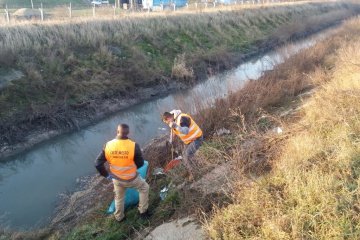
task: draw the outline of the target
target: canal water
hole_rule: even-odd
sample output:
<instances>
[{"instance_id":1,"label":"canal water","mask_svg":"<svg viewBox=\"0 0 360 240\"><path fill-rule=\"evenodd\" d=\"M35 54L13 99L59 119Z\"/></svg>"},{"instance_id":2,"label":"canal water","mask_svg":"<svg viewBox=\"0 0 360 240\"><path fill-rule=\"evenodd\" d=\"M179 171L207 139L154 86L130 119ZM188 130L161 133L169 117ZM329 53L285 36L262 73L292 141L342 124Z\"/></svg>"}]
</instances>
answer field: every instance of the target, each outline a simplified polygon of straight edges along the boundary
<instances>
[{"instance_id":1,"label":"canal water","mask_svg":"<svg viewBox=\"0 0 360 240\"><path fill-rule=\"evenodd\" d=\"M57 137L11 158L0 161L0 226L8 226L12 228L25 229L41 227L47 224L59 199L59 194L65 192L70 193L76 191L79 186L79 182L82 177L95 174L96 170L93 165L94 160L100 152L105 142L110 140L115 136L117 125L121 123L127 123L131 129L130 138L134 140L143 146L154 137L167 133L168 128L161 120L161 114L165 111L169 111L182 107L177 104L179 99L183 102L187 102L187 113L196 111L193 103L195 95L199 101L199 96L203 103L210 106L214 99L225 96L229 91L239 89L248 79L257 79L266 70L270 70L277 64L282 62L289 56L302 49L309 47L329 33L322 33L308 39L291 44L278 50L248 61L234 69L212 77L188 90L182 90L167 96L150 100L130 107L110 116L98 123L75 132Z\"/></svg>"}]
</instances>

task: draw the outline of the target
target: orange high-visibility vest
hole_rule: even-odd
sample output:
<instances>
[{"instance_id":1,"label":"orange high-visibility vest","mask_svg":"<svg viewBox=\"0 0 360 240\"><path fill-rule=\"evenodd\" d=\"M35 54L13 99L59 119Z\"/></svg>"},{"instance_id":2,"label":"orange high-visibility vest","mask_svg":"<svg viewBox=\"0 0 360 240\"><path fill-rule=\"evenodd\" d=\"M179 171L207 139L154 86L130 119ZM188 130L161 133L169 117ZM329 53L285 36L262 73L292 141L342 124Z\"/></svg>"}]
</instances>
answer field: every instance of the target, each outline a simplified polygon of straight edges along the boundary
<instances>
[{"instance_id":1,"label":"orange high-visibility vest","mask_svg":"<svg viewBox=\"0 0 360 240\"><path fill-rule=\"evenodd\" d=\"M173 129L173 131L186 145L193 141L195 139L201 136L202 135L202 131L200 128L191 117L191 116L187 114L181 113L176 119L176 124L180 126L180 121L181 117L186 117L190 118L189 134L183 134L179 131L175 129Z\"/></svg>"},{"instance_id":2,"label":"orange high-visibility vest","mask_svg":"<svg viewBox=\"0 0 360 240\"><path fill-rule=\"evenodd\" d=\"M110 166L110 171L116 176L121 179L127 180L131 179L135 177L137 168L135 164L134 158L135 152L135 143L129 139L120 140L118 139L114 139L106 143L105 150L105 156Z\"/></svg>"}]
</instances>

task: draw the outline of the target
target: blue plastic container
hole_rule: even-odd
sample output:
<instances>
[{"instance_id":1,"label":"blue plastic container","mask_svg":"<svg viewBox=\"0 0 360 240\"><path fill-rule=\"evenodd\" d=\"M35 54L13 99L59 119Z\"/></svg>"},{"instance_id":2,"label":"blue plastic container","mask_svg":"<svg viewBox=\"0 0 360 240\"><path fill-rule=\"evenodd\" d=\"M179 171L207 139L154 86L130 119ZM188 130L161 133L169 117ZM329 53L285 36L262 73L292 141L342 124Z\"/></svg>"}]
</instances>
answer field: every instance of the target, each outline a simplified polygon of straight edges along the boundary
<instances>
[{"instance_id":1,"label":"blue plastic container","mask_svg":"<svg viewBox=\"0 0 360 240\"><path fill-rule=\"evenodd\" d=\"M163 5L164 8L168 8L173 6L174 3L176 7L184 7L188 1L189 0L153 0L153 6L158 6Z\"/></svg>"},{"instance_id":2,"label":"blue plastic container","mask_svg":"<svg viewBox=\"0 0 360 240\"><path fill-rule=\"evenodd\" d=\"M225 5L234 5L235 4L235 0L221 0L220 3L223 3ZM237 0L237 4L241 4L241 0Z\"/></svg>"},{"instance_id":3,"label":"blue plastic container","mask_svg":"<svg viewBox=\"0 0 360 240\"><path fill-rule=\"evenodd\" d=\"M125 208L127 208L130 206L137 204L139 201L139 192L135 189L131 188L127 188L126 192L125 193L125 198L124 200ZM146 179L146 174L148 166L148 162L144 160L144 164L141 168L137 169L137 171L143 179ZM114 212L115 212L115 200L113 200L109 207L109 208L106 213L106 214L110 214Z\"/></svg>"}]
</instances>

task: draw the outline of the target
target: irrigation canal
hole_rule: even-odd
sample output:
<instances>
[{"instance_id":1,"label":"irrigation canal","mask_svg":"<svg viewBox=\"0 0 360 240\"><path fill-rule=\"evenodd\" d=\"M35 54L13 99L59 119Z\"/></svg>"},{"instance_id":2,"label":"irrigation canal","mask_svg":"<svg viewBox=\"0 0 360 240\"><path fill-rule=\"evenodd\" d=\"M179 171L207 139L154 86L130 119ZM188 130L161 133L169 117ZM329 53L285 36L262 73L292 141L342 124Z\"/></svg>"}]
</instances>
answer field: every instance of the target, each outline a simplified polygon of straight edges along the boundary
<instances>
[{"instance_id":1,"label":"irrigation canal","mask_svg":"<svg viewBox=\"0 0 360 240\"><path fill-rule=\"evenodd\" d=\"M168 128L161 120L161 113L177 108L177 99L188 102L191 107L194 96L209 105L216 98L223 97L230 90L235 90L239 88L249 79L257 79L266 70L270 70L277 64L285 60L289 56L316 43L330 33L324 32L312 37L281 48L277 51L267 53L242 64L235 69L212 77L190 89L175 93L132 106L113 115L96 124L72 133L60 136L45 142L16 156L0 162L0 226L7 226L13 228L27 229L45 226L49 220L59 199L60 193L77 191L84 177L95 174L96 170L93 165L94 160L101 150L105 142L112 139L115 135L116 128L119 123L128 123L131 131L130 138L143 146L153 138L167 132Z\"/></svg>"}]
</instances>

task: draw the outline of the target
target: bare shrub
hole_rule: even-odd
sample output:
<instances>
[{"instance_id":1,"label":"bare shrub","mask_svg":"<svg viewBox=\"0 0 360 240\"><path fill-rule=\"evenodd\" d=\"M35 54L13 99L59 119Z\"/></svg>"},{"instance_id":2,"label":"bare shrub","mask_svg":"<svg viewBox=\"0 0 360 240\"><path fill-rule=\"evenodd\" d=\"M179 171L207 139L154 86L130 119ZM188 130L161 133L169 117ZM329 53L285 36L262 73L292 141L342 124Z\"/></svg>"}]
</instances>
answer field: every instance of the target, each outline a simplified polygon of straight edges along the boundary
<instances>
[{"instance_id":1,"label":"bare shrub","mask_svg":"<svg viewBox=\"0 0 360 240\"><path fill-rule=\"evenodd\" d=\"M192 79L194 75L193 69L191 68L186 66L185 54L181 54L174 59L174 64L172 68L172 71L171 76L176 78L185 80L188 79Z\"/></svg>"},{"instance_id":2,"label":"bare shrub","mask_svg":"<svg viewBox=\"0 0 360 240\"><path fill-rule=\"evenodd\" d=\"M10 67L14 65L16 61L16 57L12 50L6 50L4 51L0 51L0 67Z\"/></svg>"}]
</instances>

